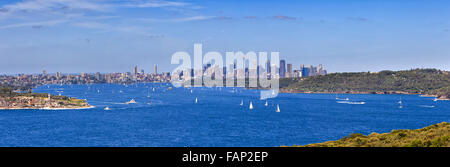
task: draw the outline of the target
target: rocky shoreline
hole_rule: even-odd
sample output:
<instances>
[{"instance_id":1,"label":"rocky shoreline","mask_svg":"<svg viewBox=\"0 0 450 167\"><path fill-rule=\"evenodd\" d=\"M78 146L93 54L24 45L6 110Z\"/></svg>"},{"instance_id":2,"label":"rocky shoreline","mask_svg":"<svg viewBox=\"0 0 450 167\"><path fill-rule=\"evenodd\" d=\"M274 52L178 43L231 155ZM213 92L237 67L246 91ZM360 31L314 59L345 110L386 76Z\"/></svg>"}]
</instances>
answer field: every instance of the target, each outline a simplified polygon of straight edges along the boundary
<instances>
[{"instance_id":1,"label":"rocky shoreline","mask_svg":"<svg viewBox=\"0 0 450 167\"><path fill-rule=\"evenodd\" d=\"M48 94L47 97L43 97L42 94L19 94L12 96L0 97L0 110L9 110L30 109L53 110L79 109L83 109L94 108L90 105L84 100L76 99L63 96L52 96Z\"/></svg>"}]
</instances>

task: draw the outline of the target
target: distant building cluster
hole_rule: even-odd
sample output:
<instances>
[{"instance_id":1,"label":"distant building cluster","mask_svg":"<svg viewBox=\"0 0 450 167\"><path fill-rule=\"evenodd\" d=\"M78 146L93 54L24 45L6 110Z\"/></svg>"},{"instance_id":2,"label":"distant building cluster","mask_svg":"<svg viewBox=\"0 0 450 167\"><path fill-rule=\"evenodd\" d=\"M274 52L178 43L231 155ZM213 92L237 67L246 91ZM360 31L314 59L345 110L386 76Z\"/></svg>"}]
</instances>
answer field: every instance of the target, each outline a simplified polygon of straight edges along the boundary
<instances>
[{"instance_id":1,"label":"distant building cluster","mask_svg":"<svg viewBox=\"0 0 450 167\"><path fill-rule=\"evenodd\" d=\"M280 60L279 68L275 64L271 64L270 60L267 61L265 66L258 66L255 68L238 68L236 63L229 65L229 67L224 67L220 70L220 66L216 65L206 64L200 69L188 69L189 74L184 74L181 70L177 72L179 79L189 80L193 79L197 79L201 78L206 75L210 76L213 78L217 77L216 72L222 72L223 78L235 78L240 79L253 78L257 78L261 76L265 76L270 79L271 78L304 78L312 76L325 75L327 74L327 70L325 70L321 64L317 67L310 65L300 65L298 69L294 69L293 64L286 64L286 60Z\"/></svg>"},{"instance_id":2,"label":"distant building cluster","mask_svg":"<svg viewBox=\"0 0 450 167\"><path fill-rule=\"evenodd\" d=\"M82 72L81 74L63 74L60 72L53 74L48 74L46 70L43 70L42 74L31 74L7 75L0 75L0 85L5 85L11 87L15 89L19 89L23 90L24 88L28 89L32 88L36 86L48 84L90 84L107 83L128 84L142 82L170 82L170 73L166 72L161 73L157 73L157 64L154 67L154 73L144 73L144 69L138 72L138 68L136 65L133 70L134 73L129 72L115 73L86 73Z\"/></svg>"},{"instance_id":3,"label":"distant building cluster","mask_svg":"<svg viewBox=\"0 0 450 167\"><path fill-rule=\"evenodd\" d=\"M131 72L113 73L86 73L82 72L81 74L63 74L60 72L53 74L48 74L46 70L43 70L41 74L35 74L5 75L0 75L0 85L5 85L17 89L24 90L24 88L29 89L40 85L51 84L90 84L105 83L128 84L143 82L171 82L171 74L167 72L159 73L155 64L153 73L145 73L144 70L139 70L136 65ZM311 76L326 75L327 71L320 64L318 67L301 65L300 64L299 69L294 69L292 64L286 64L286 60L281 60L278 69L275 64L271 64L269 60L264 67L257 66L256 68L237 68L236 63L222 69L216 65L207 64L198 70L190 69L189 74L177 73L178 77L187 80L201 78L205 75L212 76L213 79L218 75L214 74L218 71L223 71L223 78L229 77L241 79L242 78L257 78L260 76L260 72L267 76L267 78L303 78ZM232 71L227 73L227 70Z\"/></svg>"}]
</instances>

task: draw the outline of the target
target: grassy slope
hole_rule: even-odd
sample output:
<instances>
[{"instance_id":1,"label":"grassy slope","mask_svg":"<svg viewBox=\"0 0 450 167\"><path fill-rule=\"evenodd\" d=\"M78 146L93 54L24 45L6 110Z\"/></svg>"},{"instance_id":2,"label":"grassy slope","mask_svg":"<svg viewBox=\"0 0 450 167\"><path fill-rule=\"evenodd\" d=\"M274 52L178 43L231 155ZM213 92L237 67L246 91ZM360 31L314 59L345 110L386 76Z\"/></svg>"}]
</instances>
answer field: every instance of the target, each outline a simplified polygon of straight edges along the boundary
<instances>
[{"instance_id":1,"label":"grassy slope","mask_svg":"<svg viewBox=\"0 0 450 167\"><path fill-rule=\"evenodd\" d=\"M322 143L315 144L311 144L301 147L450 147L450 123L443 122L438 124L432 125L421 129L413 130L394 130L389 133L377 134L379 133L373 133L367 136L360 134L352 134L349 136L336 141L330 141Z\"/></svg>"},{"instance_id":2,"label":"grassy slope","mask_svg":"<svg viewBox=\"0 0 450 167\"><path fill-rule=\"evenodd\" d=\"M449 97L450 93L450 74L447 72L434 69L414 69L416 70L398 71L395 72L391 71L384 71L377 73L362 72L358 73L336 73L320 76L310 77L300 81L296 80L286 79L280 81L281 89L302 92L366 92L370 93L395 91L412 93L429 94L439 95Z\"/></svg>"}]
</instances>

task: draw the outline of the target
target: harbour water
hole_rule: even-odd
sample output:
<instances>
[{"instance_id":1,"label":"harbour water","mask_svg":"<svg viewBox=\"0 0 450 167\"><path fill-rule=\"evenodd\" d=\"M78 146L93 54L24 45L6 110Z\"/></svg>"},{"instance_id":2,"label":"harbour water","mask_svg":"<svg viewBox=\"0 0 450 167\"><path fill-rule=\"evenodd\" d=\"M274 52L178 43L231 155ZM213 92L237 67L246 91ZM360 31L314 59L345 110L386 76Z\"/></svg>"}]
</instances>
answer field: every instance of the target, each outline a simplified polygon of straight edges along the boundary
<instances>
[{"instance_id":1,"label":"harbour water","mask_svg":"<svg viewBox=\"0 0 450 167\"><path fill-rule=\"evenodd\" d=\"M319 94L281 94L276 98L267 100L269 106L265 106L266 100L260 100L258 90L246 90L239 88L175 88L168 90L169 84L148 83L133 85L104 84L84 85L47 85L36 88L33 92L60 94L86 100L96 108L75 110L0 110L0 146L159 146L195 146L262 146L301 145L339 139L352 133L369 134L373 132L382 133L389 132L393 129L415 129L450 120L450 101L433 101L433 98L416 95ZM132 98L136 103L127 104ZM253 109L248 109L251 101ZM276 112L278 104L281 112ZM401 98L402 104L398 103Z\"/></svg>"}]
</instances>

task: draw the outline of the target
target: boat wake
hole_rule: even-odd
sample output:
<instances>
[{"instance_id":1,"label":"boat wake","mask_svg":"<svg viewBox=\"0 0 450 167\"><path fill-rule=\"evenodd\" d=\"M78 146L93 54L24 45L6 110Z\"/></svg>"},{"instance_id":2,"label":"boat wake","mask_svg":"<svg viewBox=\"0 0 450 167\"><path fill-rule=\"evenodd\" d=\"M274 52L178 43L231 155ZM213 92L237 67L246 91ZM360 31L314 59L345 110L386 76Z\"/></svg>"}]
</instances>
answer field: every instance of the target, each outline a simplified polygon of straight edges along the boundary
<instances>
[{"instance_id":1,"label":"boat wake","mask_svg":"<svg viewBox=\"0 0 450 167\"><path fill-rule=\"evenodd\" d=\"M362 105L360 104L364 104L367 102L357 102L343 101L337 101L337 103L346 104L357 104Z\"/></svg>"},{"instance_id":2,"label":"boat wake","mask_svg":"<svg viewBox=\"0 0 450 167\"><path fill-rule=\"evenodd\" d=\"M429 108L434 108L436 106L430 105L432 106L428 105L419 105L420 107Z\"/></svg>"}]
</instances>

